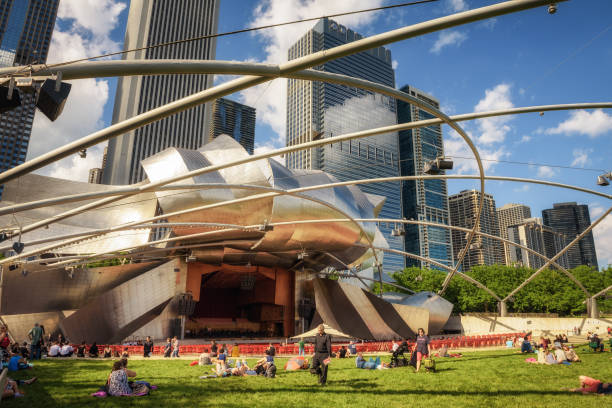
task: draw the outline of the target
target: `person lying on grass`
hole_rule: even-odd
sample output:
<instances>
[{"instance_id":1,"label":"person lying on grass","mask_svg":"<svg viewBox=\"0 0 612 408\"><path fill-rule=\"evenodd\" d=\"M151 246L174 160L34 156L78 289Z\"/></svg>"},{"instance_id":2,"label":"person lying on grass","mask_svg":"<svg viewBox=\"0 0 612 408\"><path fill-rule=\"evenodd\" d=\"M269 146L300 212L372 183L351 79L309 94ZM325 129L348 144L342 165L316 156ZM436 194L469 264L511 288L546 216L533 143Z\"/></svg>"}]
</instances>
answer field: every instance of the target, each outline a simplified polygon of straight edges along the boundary
<instances>
[{"instance_id":1,"label":"person lying on grass","mask_svg":"<svg viewBox=\"0 0 612 408\"><path fill-rule=\"evenodd\" d=\"M571 362L578 362L582 361L580 359L575 352L572 346L564 346L564 348L563 349L567 360Z\"/></svg>"},{"instance_id":2,"label":"person lying on grass","mask_svg":"<svg viewBox=\"0 0 612 408\"><path fill-rule=\"evenodd\" d=\"M375 360L371 357L370 357L369 361L364 358L362 353L359 351L356 361L356 367L362 369L387 369L391 366L387 363L381 362L380 356L377 356Z\"/></svg>"},{"instance_id":3,"label":"person lying on grass","mask_svg":"<svg viewBox=\"0 0 612 408\"><path fill-rule=\"evenodd\" d=\"M579 378L580 384L580 388L567 389L568 391L575 392L580 392L584 394L594 393L600 395L612 395L612 383L609 382L605 383L599 380L598 380L585 376L580 375Z\"/></svg>"},{"instance_id":4,"label":"person lying on grass","mask_svg":"<svg viewBox=\"0 0 612 408\"><path fill-rule=\"evenodd\" d=\"M24 392L19 389L17 385L29 385L35 382L37 379L35 376L27 380L14 380L8 377L8 381L6 387L3 391L2 396L1 394L1 399L5 399L13 397L20 397L24 396Z\"/></svg>"}]
</instances>

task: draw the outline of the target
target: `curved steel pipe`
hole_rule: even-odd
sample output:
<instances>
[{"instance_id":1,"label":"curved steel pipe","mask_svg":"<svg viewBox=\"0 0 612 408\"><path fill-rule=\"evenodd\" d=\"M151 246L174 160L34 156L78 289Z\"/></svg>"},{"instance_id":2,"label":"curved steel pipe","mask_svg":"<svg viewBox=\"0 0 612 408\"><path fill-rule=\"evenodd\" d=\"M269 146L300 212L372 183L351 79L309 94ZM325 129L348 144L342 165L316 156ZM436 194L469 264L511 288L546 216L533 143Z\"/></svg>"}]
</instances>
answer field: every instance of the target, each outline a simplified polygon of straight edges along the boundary
<instances>
[{"instance_id":1,"label":"curved steel pipe","mask_svg":"<svg viewBox=\"0 0 612 408\"><path fill-rule=\"evenodd\" d=\"M560 251L552 258L551 258L540 268L535 272L520 285L505 297L502 301L506 302L510 298L530 282L543 270L548 267L551 263L555 261L571 248L571 247L577 243L586 235L608 215L612 211L612 207L611 207L604 213L580 234L565 247Z\"/></svg>"}]
</instances>

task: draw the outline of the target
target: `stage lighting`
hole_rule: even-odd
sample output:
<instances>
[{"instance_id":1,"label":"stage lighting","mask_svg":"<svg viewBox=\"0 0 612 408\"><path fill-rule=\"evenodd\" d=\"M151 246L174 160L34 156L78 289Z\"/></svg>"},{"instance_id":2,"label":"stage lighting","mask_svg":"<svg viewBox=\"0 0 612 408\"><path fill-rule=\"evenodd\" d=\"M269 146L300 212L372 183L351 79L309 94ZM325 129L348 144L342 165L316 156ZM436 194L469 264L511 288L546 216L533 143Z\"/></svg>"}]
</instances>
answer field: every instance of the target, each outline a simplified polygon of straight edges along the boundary
<instances>
[{"instance_id":1,"label":"stage lighting","mask_svg":"<svg viewBox=\"0 0 612 408\"><path fill-rule=\"evenodd\" d=\"M602 186L607 186L611 183L607 180L609 179L612 180L612 171L611 173L603 174L597 177L597 185Z\"/></svg>"},{"instance_id":2,"label":"stage lighting","mask_svg":"<svg viewBox=\"0 0 612 408\"><path fill-rule=\"evenodd\" d=\"M46 79L40 89L36 103L37 108L52 121L55 121L61 113L63 109L71 88L71 84L63 82L59 80Z\"/></svg>"},{"instance_id":3,"label":"stage lighting","mask_svg":"<svg viewBox=\"0 0 612 408\"><path fill-rule=\"evenodd\" d=\"M18 254L21 254L25 246L22 242L14 242L12 246L13 250Z\"/></svg>"},{"instance_id":4,"label":"stage lighting","mask_svg":"<svg viewBox=\"0 0 612 408\"><path fill-rule=\"evenodd\" d=\"M405 235L405 231L403 227L397 227L393 229L391 233L392 236L403 236Z\"/></svg>"},{"instance_id":5,"label":"stage lighting","mask_svg":"<svg viewBox=\"0 0 612 408\"><path fill-rule=\"evenodd\" d=\"M273 230L274 228L274 226L268 224L267 220L264 220L264 223L258 227L258 230L262 232L268 232Z\"/></svg>"},{"instance_id":6,"label":"stage lighting","mask_svg":"<svg viewBox=\"0 0 612 408\"><path fill-rule=\"evenodd\" d=\"M557 5L554 3L553 3L548 6L548 11L551 15L556 13L557 9Z\"/></svg>"},{"instance_id":7,"label":"stage lighting","mask_svg":"<svg viewBox=\"0 0 612 408\"><path fill-rule=\"evenodd\" d=\"M449 159L443 157L439 157L426 163L425 164L424 169L424 173L431 175L436 175L440 174L442 170L451 170L453 167L453 161Z\"/></svg>"},{"instance_id":8,"label":"stage lighting","mask_svg":"<svg viewBox=\"0 0 612 408\"><path fill-rule=\"evenodd\" d=\"M19 92L15 87L0 86L0 113L6 112L21 106L21 100Z\"/></svg>"},{"instance_id":9,"label":"stage lighting","mask_svg":"<svg viewBox=\"0 0 612 408\"><path fill-rule=\"evenodd\" d=\"M78 155L79 153L80 158L86 158L87 156L87 149L81 149L83 150L79 150Z\"/></svg>"}]
</instances>

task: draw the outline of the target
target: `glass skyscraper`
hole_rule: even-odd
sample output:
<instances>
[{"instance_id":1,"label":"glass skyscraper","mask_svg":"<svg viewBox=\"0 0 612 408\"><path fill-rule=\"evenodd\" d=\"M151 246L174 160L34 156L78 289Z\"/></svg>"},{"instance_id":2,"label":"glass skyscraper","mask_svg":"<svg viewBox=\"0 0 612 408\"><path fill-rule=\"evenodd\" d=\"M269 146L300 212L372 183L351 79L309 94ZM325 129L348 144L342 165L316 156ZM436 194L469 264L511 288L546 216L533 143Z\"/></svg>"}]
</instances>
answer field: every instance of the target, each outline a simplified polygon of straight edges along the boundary
<instances>
[{"instance_id":1,"label":"glass skyscraper","mask_svg":"<svg viewBox=\"0 0 612 408\"><path fill-rule=\"evenodd\" d=\"M197 149L207 141L210 118L210 106L206 104L183 111L110 140L108 146L108 159L102 173L103 184L125 185L140 182L145 178L140 161L169 147ZM217 30L219 7L218 0L131 0L123 49L133 49L206 35L216 34ZM186 75L165 75L120 77L118 81L112 123L120 122L163 105L209 88L213 82L213 75ZM123 59L184 59L215 60L216 37L201 40L131 52L123 55Z\"/></svg>"},{"instance_id":2,"label":"glass skyscraper","mask_svg":"<svg viewBox=\"0 0 612 408\"><path fill-rule=\"evenodd\" d=\"M233 137L237 141L247 150L249 154L253 154L254 148L255 125L256 119L256 112L255 108L224 98L219 98L213 103L212 110L212 121L210 125L209 136L209 141L222 134L226 134Z\"/></svg>"},{"instance_id":3,"label":"glass skyscraper","mask_svg":"<svg viewBox=\"0 0 612 408\"><path fill-rule=\"evenodd\" d=\"M552 209L546 209L542 211L543 224L552 227L559 232L565 234L568 238L568 244L591 225L590 215L587 205L579 205L575 202L568 202L566 203L554 203ZM578 243L571 247L567 251L569 268L574 268L581 265L588 265L597 268L598 264L592 230L582 238Z\"/></svg>"},{"instance_id":4,"label":"glass skyscraper","mask_svg":"<svg viewBox=\"0 0 612 408\"><path fill-rule=\"evenodd\" d=\"M56 17L59 0L0 0L0 67L14 66L43 63L46 61ZM21 92L21 99L22 105L12 110L0 114L0 171L4 171L23 163L26 157L35 111L35 94ZM0 194L3 189L0 185Z\"/></svg>"},{"instance_id":5,"label":"glass skyscraper","mask_svg":"<svg viewBox=\"0 0 612 408\"><path fill-rule=\"evenodd\" d=\"M447 225L450 223L447 186L446 180L404 180L402 184L401 192L402 208L402 216L407 219L434 222ZM424 164L433 159L444 156L442 132L440 124L421 128L405 130L399 132L400 171L402 176L411 176L423 174ZM412 253L429 258L451 267L453 260L453 254L450 229L428 226L406 225L404 238L406 251ZM434 118L431 114L405 102L397 100L397 111L398 123L405 123ZM411 86L404 86L400 90L427 103L439 109L439 102L431 96ZM416 266L430 268L435 266L410 258L406 258L406 266Z\"/></svg>"},{"instance_id":6,"label":"glass skyscraper","mask_svg":"<svg viewBox=\"0 0 612 408\"><path fill-rule=\"evenodd\" d=\"M393 98L341 85L288 79L287 119L287 145L291 146L320 138L325 138L373 128L396 124L396 103ZM297 169L323 170L341 181L395 176L399 175L397 133L389 133L347 142L337 143L318 148L287 154L287 167ZM347 75L394 87L395 82L390 51L382 47L327 62L314 68L322 71ZM362 36L330 19L323 18L288 50L289 60L358 40ZM378 217L401 219L400 190L399 182L389 183L366 184L359 186L364 192L383 196L387 199ZM394 225L390 223L381 223L380 229L392 249L404 250L403 237L390 236ZM384 257L383 270L387 273L402 269L404 265L403 255L386 253Z\"/></svg>"}]
</instances>

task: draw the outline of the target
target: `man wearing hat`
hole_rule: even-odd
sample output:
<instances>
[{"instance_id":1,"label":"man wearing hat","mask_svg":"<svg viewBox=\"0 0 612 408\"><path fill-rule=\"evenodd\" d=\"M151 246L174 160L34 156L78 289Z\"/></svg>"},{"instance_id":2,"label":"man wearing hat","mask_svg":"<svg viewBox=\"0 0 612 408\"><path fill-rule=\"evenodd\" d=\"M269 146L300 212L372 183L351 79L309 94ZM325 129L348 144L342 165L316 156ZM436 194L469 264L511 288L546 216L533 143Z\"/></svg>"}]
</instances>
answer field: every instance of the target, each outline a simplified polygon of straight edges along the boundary
<instances>
[{"instance_id":1,"label":"man wearing hat","mask_svg":"<svg viewBox=\"0 0 612 408\"><path fill-rule=\"evenodd\" d=\"M331 350L331 336L325 333L325 329L323 324L318 325L318 333L315 337L313 364L313 368L319 375L319 385L325 385L327 380L328 366L331 360L330 358Z\"/></svg>"}]
</instances>

